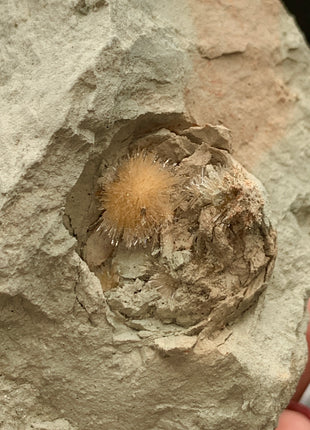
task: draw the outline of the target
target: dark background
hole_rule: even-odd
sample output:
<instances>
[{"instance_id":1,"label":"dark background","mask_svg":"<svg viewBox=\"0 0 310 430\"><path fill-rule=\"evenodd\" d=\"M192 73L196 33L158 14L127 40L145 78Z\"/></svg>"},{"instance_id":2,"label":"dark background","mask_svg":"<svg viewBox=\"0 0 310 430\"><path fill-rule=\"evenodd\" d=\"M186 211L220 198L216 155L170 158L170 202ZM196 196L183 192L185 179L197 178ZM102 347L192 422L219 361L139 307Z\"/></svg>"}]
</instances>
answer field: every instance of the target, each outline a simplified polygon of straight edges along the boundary
<instances>
[{"instance_id":1,"label":"dark background","mask_svg":"<svg viewBox=\"0 0 310 430\"><path fill-rule=\"evenodd\" d=\"M310 45L310 0L282 0L282 2L291 14L295 16L295 19L298 25L304 34L307 41Z\"/></svg>"}]
</instances>

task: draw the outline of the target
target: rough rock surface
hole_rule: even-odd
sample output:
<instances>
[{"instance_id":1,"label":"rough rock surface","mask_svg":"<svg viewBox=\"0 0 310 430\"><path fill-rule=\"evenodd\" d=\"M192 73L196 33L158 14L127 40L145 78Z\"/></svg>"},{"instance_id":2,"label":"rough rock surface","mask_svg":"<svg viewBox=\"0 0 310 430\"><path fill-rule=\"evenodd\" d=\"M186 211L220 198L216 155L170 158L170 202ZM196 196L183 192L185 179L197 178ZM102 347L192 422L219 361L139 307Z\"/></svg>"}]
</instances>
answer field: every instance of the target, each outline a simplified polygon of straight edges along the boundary
<instances>
[{"instance_id":1,"label":"rough rock surface","mask_svg":"<svg viewBox=\"0 0 310 430\"><path fill-rule=\"evenodd\" d=\"M99 0L41 1L14 0L0 5L1 40L0 95L1 182L0 333L1 344L0 375L1 430L85 430L129 430L274 429L279 413L291 396L305 360L305 301L309 294L310 152L308 141L309 121L309 51L293 22L279 2L266 0L211 1L187 0L157 1ZM269 197L270 217L278 235L278 258L273 275L257 303L221 330L210 333L205 326L182 332L175 325L141 319L131 320L131 327L124 323L124 317L112 309L105 297L99 280L86 263L85 247L89 234L90 221L96 222L98 210L93 194L108 152L111 156L123 156L130 145L145 136L157 134L159 146L165 142L165 133L174 133L176 141L167 150L180 146L179 134L194 127L183 135L196 143L201 137L196 127L208 123L231 130L233 157L261 180ZM222 151L230 149L226 135L222 135ZM124 266L126 261L121 255L117 260ZM111 275L109 279L115 285L119 281ZM84 215L93 213L93 221Z\"/></svg>"}]
</instances>

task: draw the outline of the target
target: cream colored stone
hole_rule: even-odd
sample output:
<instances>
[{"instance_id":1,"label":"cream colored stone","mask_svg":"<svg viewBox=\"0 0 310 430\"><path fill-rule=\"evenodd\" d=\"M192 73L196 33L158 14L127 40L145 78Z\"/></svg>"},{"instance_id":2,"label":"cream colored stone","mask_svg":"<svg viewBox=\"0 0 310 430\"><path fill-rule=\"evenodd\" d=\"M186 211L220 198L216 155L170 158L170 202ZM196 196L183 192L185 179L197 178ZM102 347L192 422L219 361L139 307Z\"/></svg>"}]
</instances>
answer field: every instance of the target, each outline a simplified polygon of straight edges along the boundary
<instances>
[{"instance_id":1,"label":"cream colored stone","mask_svg":"<svg viewBox=\"0 0 310 430\"><path fill-rule=\"evenodd\" d=\"M0 428L4 430L42 429L99 430L213 430L274 429L281 409L288 403L305 362L305 306L309 288L309 165L309 50L291 19L278 1L241 0L235 1L166 0L52 1L33 2L13 0L0 5L1 44L0 97L0 185L1 223L0 246L0 334L2 354L0 360ZM191 155L194 149L182 132L207 124L231 130L233 156L261 180L268 193L272 220L278 232L278 259L272 279L256 304L233 323L228 332L208 333L208 320L184 330L198 340L191 353L166 356L154 348L155 339L169 337L171 344L184 335L174 323L155 325L142 319L128 322L121 309L113 312L106 303L99 281L80 257L91 227L100 213L93 197L98 177L137 140L161 130L174 142L182 142L182 155ZM180 152L171 151L171 156L180 157Z\"/></svg>"},{"instance_id":2,"label":"cream colored stone","mask_svg":"<svg viewBox=\"0 0 310 430\"><path fill-rule=\"evenodd\" d=\"M197 341L197 336L192 336L181 335L177 336L172 336L164 337L156 339L154 343L156 347L161 352L167 355L181 355L190 351L195 345Z\"/></svg>"}]
</instances>

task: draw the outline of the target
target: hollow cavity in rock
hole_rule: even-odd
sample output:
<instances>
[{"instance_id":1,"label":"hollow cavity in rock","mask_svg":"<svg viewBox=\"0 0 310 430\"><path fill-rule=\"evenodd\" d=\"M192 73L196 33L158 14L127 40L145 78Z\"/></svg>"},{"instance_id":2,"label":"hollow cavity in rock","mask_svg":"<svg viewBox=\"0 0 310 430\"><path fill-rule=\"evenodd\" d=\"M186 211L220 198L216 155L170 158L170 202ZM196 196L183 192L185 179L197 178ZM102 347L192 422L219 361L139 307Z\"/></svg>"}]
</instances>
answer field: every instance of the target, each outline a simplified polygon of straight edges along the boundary
<instances>
[{"instance_id":1,"label":"hollow cavity in rock","mask_svg":"<svg viewBox=\"0 0 310 430\"><path fill-rule=\"evenodd\" d=\"M231 322L254 303L265 287L272 270L276 252L276 235L265 214L265 201L261 185L230 154L229 131L223 127L208 125L204 127L192 127L177 134L164 128L129 142L127 149L119 154L106 151L98 173L97 190L104 190L105 186L113 181L124 158L141 151L145 154L150 154L160 163L167 161L165 169L175 178L170 197L174 215L156 228L147 240L132 247L119 233L117 247L109 235L110 225L104 226L104 208L94 216L95 222L83 230L83 234L76 233L79 241L80 254L100 280L108 304L112 310L123 316L125 321L148 320L188 327L205 322L210 332L219 329ZM91 206L99 205L98 201Z\"/></svg>"}]
</instances>

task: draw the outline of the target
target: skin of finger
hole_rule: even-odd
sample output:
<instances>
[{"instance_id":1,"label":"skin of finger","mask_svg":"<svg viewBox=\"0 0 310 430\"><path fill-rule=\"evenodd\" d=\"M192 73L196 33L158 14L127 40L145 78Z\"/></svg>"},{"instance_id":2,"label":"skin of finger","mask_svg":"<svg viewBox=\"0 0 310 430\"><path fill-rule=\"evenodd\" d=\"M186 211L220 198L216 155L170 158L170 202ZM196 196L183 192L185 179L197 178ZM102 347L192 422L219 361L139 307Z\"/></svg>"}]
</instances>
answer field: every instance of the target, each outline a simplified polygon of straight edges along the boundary
<instances>
[{"instance_id":1,"label":"skin of finger","mask_svg":"<svg viewBox=\"0 0 310 430\"><path fill-rule=\"evenodd\" d=\"M310 421L308 418L297 412L289 410L284 410L280 416L278 426L276 430L310 430ZM302 394L310 382L310 321L307 328L306 337L308 348L308 361L306 365L305 369L301 377L297 386L296 391L292 399L292 400L297 401L299 400ZM310 313L310 299L307 305L308 312Z\"/></svg>"},{"instance_id":2,"label":"skin of finger","mask_svg":"<svg viewBox=\"0 0 310 430\"><path fill-rule=\"evenodd\" d=\"M277 429L275 430L310 430L310 421L308 418L301 414L297 412L288 410L286 410L281 413L279 420Z\"/></svg>"},{"instance_id":3,"label":"skin of finger","mask_svg":"<svg viewBox=\"0 0 310 430\"><path fill-rule=\"evenodd\" d=\"M308 324L306 336L308 347L308 361L306 365L305 369L298 383L295 393L291 400L298 401L310 382L310 330L310 321ZM310 312L310 299L307 306L308 310L309 314Z\"/></svg>"}]
</instances>

